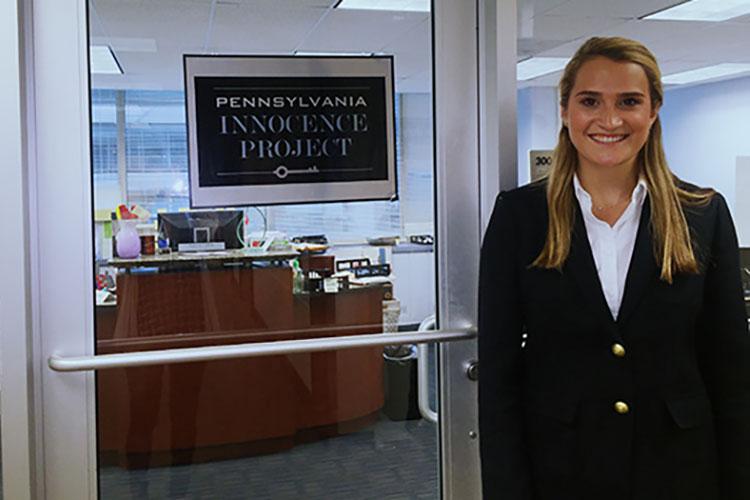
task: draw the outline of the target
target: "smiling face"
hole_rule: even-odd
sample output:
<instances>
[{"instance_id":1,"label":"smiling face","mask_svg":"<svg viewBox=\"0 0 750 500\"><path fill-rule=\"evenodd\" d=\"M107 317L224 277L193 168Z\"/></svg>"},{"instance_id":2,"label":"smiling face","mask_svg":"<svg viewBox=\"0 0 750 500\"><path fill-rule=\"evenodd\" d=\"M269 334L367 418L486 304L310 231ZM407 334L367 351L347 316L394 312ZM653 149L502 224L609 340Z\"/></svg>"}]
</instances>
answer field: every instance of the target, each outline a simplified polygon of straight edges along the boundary
<instances>
[{"instance_id":1,"label":"smiling face","mask_svg":"<svg viewBox=\"0 0 750 500\"><path fill-rule=\"evenodd\" d=\"M566 107L561 110L562 119L568 130L569 136L578 153L579 169L609 169L620 168L629 169L634 166L639 152L648 138L650 129L659 111L652 106L647 77L642 67L635 63L614 61L604 57L595 57L580 66Z\"/></svg>"}]
</instances>

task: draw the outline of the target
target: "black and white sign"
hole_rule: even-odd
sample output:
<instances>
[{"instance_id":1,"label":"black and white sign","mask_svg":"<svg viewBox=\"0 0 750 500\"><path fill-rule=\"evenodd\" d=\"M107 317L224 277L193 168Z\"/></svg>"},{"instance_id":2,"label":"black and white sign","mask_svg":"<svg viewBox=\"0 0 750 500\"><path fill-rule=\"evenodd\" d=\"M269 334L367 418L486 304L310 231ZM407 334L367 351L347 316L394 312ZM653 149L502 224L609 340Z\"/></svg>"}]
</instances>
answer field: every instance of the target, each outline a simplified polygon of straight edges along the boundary
<instances>
[{"instance_id":1,"label":"black and white sign","mask_svg":"<svg viewBox=\"0 0 750 500\"><path fill-rule=\"evenodd\" d=\"M261 57L185 56L186 96L188 119L191 207L197 207L385 199L394 199L396 195L392 63L392 57Z\"/></svg>"},{"instance_id":2,"label":"black and white sign","mask_svg":"<svg viewBox=\"0 0 750 500\"><path fill-rule=\"evenodd\" d=\"M551 168L554 150L529 150L530 166L530 179L532 183L547 176Z\"/></svg>"}]
</instances>

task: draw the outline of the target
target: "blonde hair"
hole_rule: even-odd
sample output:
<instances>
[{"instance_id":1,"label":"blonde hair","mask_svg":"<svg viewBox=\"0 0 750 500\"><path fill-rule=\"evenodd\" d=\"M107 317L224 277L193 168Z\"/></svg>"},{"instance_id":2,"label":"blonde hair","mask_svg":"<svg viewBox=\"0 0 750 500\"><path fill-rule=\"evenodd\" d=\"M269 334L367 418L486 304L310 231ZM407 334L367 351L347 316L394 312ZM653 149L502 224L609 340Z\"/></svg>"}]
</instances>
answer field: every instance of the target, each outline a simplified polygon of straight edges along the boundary
<instances>
[{"instance_id":1,"label":"blonde hair","mask_svg":"<svg viewBox=\"0 0 750 500\"><path fill-rule=\"evenodd\" d=\"M690 233L681 204L700 205L708 203L713 195L713 190L688 191L679 186L679 180L669 169L662 145L660 121L658 115L651 128L646 142L638 155L637 161L648 188L651 207L650 227L654 244L653 252L661 268L660 279L672 283L674 274L681 272L696 273L700 270L693 249ZM549 221L545 246L531 266L561 270L570 250L575 214L575 199L573 189L573 177L578 165L578 153L570 139L567 127L563 125L560 131L557 145L554 152L552 165L547 181L547 194ZM559 84L560 106L566 110L577 73L584 63L595 57L604 57L614 61L635 63L642 67L648 80L652 109L658 109L663 101L663 91L660 71L654 55L641 43L620 37L595 37L587 40L577 51L566 67Z\"/></svg>"}]
</instances>

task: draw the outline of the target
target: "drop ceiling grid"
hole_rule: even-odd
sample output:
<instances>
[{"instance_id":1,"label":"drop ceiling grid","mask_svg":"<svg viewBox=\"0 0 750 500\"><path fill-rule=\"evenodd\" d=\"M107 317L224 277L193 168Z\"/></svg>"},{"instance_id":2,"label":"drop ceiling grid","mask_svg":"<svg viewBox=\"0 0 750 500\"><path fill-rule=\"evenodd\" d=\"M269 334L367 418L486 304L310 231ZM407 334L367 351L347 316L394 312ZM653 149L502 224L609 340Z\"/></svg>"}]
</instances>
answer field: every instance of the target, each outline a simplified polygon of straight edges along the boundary
<instances>
[{"instance_id":1,"label":"drop ceiling grid","mask_svg":"<svg viewBox=\"0 0 750 500\"><path fill-rule=\"evenodd\" d=\"M305 41L300 49L306 51L339 51L362 52L381 52L391 41L396 40L421 24L429 15L425 13L399 13L374 11L368 14L360 11L334 9L321 23L316 29Z\"/></svg>"},{"instance_id":2,"label":"drop ceiling grid","mask_svg":"<svg viewBox=\"0 0 750 500\"><path fill-rule=\"evenodd\" d=\"M555 7L544 13L548 15L575 16L586 17L597 17L601 16L608 17L626 19L634 19L666 8L683 2L680 0L631 0L625 1L619 0L571 0L563 4Z\"/></svg>"},{"instance_id":3,"label":"drop ceiling grid","mask_svg":"<svg viewBox=\"0 0 750 500\"><path fill-rule=\"evenodd\" d=\"M218 53L277 54L282 53L291 54L306 34L315 27L318 22L326 13L327 9L320 7L308 7L293 9L264 8L248 3L237 5L217 5L211 36L207 51Z\"/></svg>"},{"instance_id":4,"label":"drop ceiling grid","mask_svg":"<svg viewBox=\"0 0 750 500\"><path fill-rule=\"evenodd\" d=\"M314 25L337 0L218 0L208 51L220 53L289 53L304 40L300 49L310 51L353 51L394 53L398 86L430 90L430 58L429 14L341 10L331 10L319 25ZM519 58L537 55L569 57L586 37L596 35L619 35L641 40L655 52L666 74L720 62L750 62L750 15L718 23L637 20L638 16L678 3L674 0L528 0L519 2ZM91 38L97 43L111 43L126 72L120 76L95 75L93 82L113 88L182 88L182 54L202 52L208 28L212 0L94 0L96 16L92 16ZM524 86L556 85L560 72L520 84Z\"/></svg>"},{"instance_id":5,"label":"drop ceiling grid","mask_svg":"<svg viewBox=\"0 0 750 500\"><path fill-rule=\"evenodd\" d=\"M529 20L529 25L519 27L519 40L530 38L536 40L555 40L565 42L586 37L605 29L624 23L624 19L603 16L593 17L561 16L543 15Z\"/></svg>"},{"instance_id":6,"label":"drop ceiling grid","mask_svg":"<svg viewBox=\"0 0 750 500\"><path fill-rule=\"evenodd\" d=\"M398 36L393 38L390 43L382 48L381 52L388 54L394 54L394 61L396 85L406 84L406 80L412 80L418 75L430 75L432 66L431 35L429 17ZM424 81L423 91L428 91L431 84L431 78L427 77Z\"/></svg>"},{"instance_id":7,"label":"drop ceiling grid","mask_svg":"<svg viewBox=\"0 0 750 500\"><path fill-rule=\"evenodd\" d=\"M127 2L114 2L110 1L105 2L97 1L94 7L107 32L101 32L95 21L91 22L91 36L146 38L157 39L157 48L166 45L178 46L183 45L202 45L210 14L210 4L203 2L168 0L138 4Z\"/></svg>"}]
</instances>

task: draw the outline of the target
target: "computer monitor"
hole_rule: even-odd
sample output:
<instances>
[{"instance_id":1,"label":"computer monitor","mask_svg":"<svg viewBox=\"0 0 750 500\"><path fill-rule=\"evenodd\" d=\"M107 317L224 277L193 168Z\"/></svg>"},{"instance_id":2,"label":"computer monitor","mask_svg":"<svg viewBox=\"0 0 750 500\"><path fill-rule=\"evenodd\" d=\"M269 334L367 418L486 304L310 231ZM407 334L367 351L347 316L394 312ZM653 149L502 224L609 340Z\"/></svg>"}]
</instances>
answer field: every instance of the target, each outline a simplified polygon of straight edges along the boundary
<instances>
[{"instance_id":1,"label":"computer monitor","mask_svg":"<svg viewBox=\"0 0 750 500\"><path fill-rule=\"evenodd\" d=\"M169 242L169 247L174 251L208 251L243 248L243 212L239 210L211 210L209 211L192 211L158 214L158 222L159 234Z\"/></svg>"}]
</instances>

